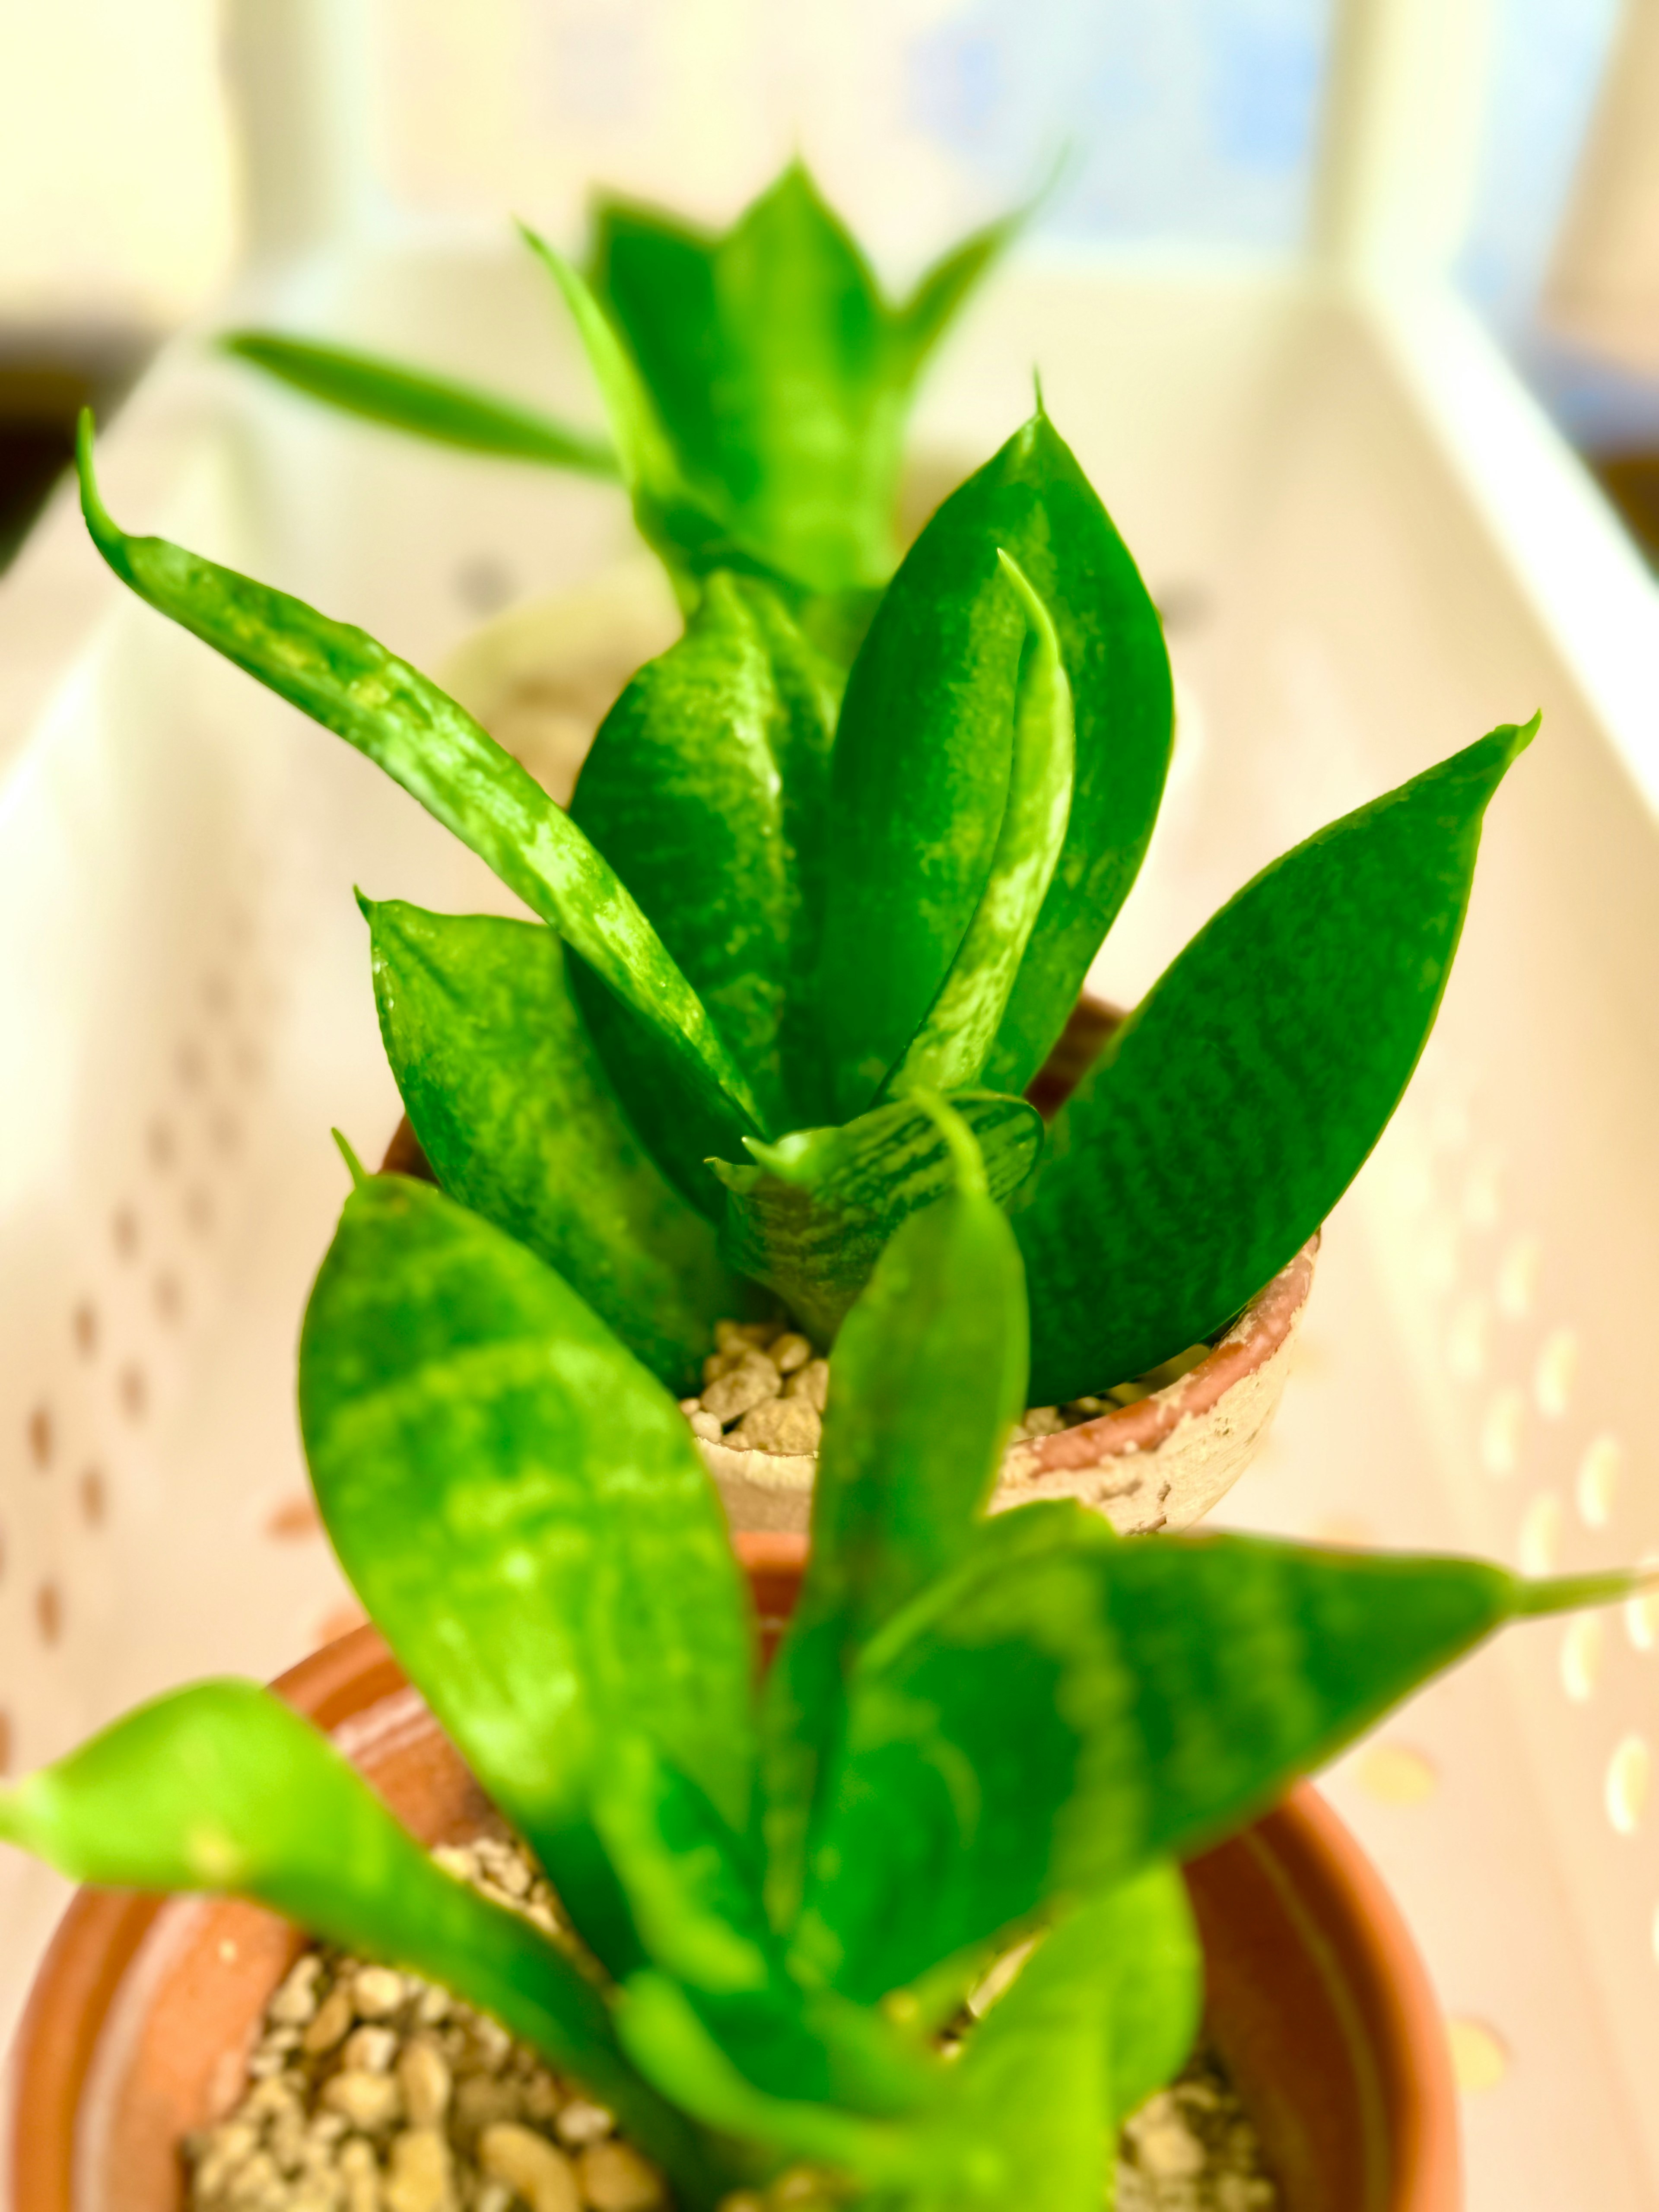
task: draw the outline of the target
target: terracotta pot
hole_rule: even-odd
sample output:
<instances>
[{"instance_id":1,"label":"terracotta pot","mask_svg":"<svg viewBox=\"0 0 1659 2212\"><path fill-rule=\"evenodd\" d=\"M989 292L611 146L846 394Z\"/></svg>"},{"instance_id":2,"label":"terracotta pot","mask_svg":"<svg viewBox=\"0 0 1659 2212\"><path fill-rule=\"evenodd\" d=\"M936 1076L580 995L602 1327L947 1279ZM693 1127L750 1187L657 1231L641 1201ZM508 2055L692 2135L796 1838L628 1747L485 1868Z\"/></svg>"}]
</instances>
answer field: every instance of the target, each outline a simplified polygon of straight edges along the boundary
<instances>
[{"instance_id":1,"label":"terracotta pot","mask_svg":"<svg viewBox=\"0 0 1659 2212\"><path fill-rule=\"evenodd\" d=\"M1455 2099L1441 2020L1409 1936L1375 1873L1324 1801L1304 1785L1265 1820L1187 1869L1208 1964L1208 2027L1256 2122L1289 2212L1455 2212L1461 2200ZM181 2200L179 2139L234 2102L264 2006L302 1940L274 1917L240 1902L160 1898L86 1889L73 1900L38 1976L13 2055L9 2113L11 2212L175 2212ZM409 1826L428 1844L477 1832L488 1811L481 1793L372 1628L330 1645L282 1678L277 1690L337 1740ZM791 1536L761 1535L738 1540L771 1647L797 1591L805 1546Z\"/></svg>"}]
</instances>

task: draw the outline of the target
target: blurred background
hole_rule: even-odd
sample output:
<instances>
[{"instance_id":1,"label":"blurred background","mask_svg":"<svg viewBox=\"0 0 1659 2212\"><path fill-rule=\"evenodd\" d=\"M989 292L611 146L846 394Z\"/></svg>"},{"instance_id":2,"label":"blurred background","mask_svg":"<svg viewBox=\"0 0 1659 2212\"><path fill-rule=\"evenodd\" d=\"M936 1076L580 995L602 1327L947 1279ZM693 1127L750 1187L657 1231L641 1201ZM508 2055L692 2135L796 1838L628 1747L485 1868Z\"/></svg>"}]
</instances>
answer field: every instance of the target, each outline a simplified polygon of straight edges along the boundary
<instances>
[{"instance_id":1,"label":"blurred background","mask_svg":"<svg viewBox=\"0 0 1659 2212\"><path fill-rule=\"evenodd\" d=\"M112 404L158 341L222 294L236 270L295 243L322 206L356 222L500 229L515 211L575 243L587 185L597 178L715 218L728 216L798 146L895 280L973 219L1027 192L1063 151L1070 160L1038 233L1055 250L1272 260L1310 245L1333 54L1334 0L3 0L0 31L0 564L10 556L65 457L72 415L86 398ZM1344 11L1359 22L1435 15L1445 49L1419 122L1425 170L1460 172L1438 189L1454 279L1650 544L1659 532L1659 0L1398 0ZM289 80L296 27L328 46L331 102Z\"/></svg>"}]
</instances>

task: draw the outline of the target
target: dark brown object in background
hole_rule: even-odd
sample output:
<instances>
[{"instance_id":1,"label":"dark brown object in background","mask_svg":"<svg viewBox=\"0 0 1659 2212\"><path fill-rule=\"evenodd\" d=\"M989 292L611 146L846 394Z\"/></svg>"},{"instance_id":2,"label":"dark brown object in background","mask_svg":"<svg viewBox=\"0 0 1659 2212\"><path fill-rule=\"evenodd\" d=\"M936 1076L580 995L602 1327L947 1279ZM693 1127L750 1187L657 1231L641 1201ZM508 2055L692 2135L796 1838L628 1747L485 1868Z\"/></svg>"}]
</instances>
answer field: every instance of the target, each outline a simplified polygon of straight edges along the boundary
<instances>
[{"instance_id":1,"label":"dark brown object in background","mask_svg":"<svg viewBox=\"0 0 1659 2212\"><path fill-rule=\"evenodd\" d=\"M1282 2191L1284 2212L1459 2212L1461 2191L1456 2103L1443 2022L1413 1944L1386 1890L1345 1828L1312 1789L1303 1784L1277 1810L1186 1869L1206 1952L1208 2030L1244 2098ZM301 1942L274 1917L234 1900L155 1899L83 1888L71 1905L38 1977L12 2057L10 2113L12 2212L176 2212L182 2196L179 2139L228 2108L241 2087L241 2064L269 1996ZM488 1810L474 1784L371 1627L322 1650L281 1680L280 1692L325 1729L351 1723L353 1757L394 1810L428 1844L476 1832ZM806 1549L804 1538L771 1534L737 1539L770 1646L795 1600Z\"/></svg>"},{"instance_id":2,"label":"dark brown object in background","mask_svg":"<svg viewBox=\"0 0 1659 2212\"><path fill-rule=\"evenodd\" d=\"M1650 448L1615 453L1589 454L1585 459L1650 563L1659 567L1659 449Z\"/></svg>"},{"instance_id":3,"label":"dark brown object in background","mask_svg":"<svg viewBox=\"0 0 1659 2212\"><path fill-rule=\"evenodd\" d=\"M125 394L154 342L131 333L42 333L24 338L0 334L0 572L16 553L57 480L73 461L76 419L82 406L91 405L101 418Z\"/></svg>"}]
</instances>

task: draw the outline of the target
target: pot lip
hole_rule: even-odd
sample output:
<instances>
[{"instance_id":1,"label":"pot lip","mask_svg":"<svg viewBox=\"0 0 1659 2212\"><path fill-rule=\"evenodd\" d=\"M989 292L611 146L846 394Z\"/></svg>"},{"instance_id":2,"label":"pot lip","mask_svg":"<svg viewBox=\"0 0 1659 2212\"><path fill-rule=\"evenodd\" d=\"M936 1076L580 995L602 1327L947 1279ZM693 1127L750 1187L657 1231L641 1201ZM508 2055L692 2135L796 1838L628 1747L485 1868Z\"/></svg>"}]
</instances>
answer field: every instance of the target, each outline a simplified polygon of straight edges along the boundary
<instances>
[{"instance_id":1,"label":"pot lip","mask_svg":"<svg viewBox=\"0 0 1659 2212\"><path fill-rule=\"evenodd\" d=\"M1281 1886L1290 1885L1312 1943L1336 1962L1358 2003L1367 2045L1380 2067L1395 2170L1387 2212L1456 2212L1461 2198L1456 2094L1440 2011L1415 1944L1387 1887L1344 1823L1310 1782L1301 1782L1259 1820L1204 1858L1243 1845ZM167 1896L82 1887L73 1896L37 1973L6 2069L4 2169L15 2212L71 2212L81 2097L101 2030L143 1941L171 1900ZM332 1729L410 1686L379 1630L368 1624L309 1655L277 1678L272 1688L321 1727ZM805 1535L788 1531L751 1531L734 1537L735 1553L754 1589L763 1630L781 1626L798 1588L809 1548Z\"/></svg>"},{"instance_id":2,"label":"pot lip","mask_svg":"<svg viewBox=\"0 0 1659 2212\"><path fill-rule=\"evenodd\" d=\"M1298 1326L1310 1293L1322 1231L1317 1230L1290 1261L1261 1288L1197 1367L1142 1400L1052 1434L1024 1439L1018 1447L1032 1468L1047 1473L1089 1467L1115 1455L1156 1451L1182 1423L1213 1413L1231 1391L1261 1370L1286 1344Z\"/></svg>"}]
</instances>

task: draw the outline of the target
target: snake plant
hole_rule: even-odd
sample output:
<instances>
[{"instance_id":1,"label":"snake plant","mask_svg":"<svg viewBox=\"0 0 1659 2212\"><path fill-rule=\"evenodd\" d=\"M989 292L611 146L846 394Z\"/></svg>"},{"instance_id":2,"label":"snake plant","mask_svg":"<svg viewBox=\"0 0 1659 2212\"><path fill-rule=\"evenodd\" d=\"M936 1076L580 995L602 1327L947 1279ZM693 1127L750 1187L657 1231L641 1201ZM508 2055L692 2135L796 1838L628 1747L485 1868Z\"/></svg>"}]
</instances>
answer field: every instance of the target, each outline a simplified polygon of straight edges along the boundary
<instances>
[{"instance_id":1,"label":"snake plant","mask_svg":"<svg viewBox=\"0 0 1659 2212\"><path fill-rule=\"evenodd\" d=\"M360 1176L312 1295L301 1343L301 1417L319 1510L357 1593L483 1786L541 1862L580 1942L579 1952L465 1887L427 1856L330 1743L265 1690L226 1680L173 1692L0 1796L0 1832L83 1881L247 1895L352 1951L447 1984L605 2101L667 2176L681 2212L757 2203L892 2212L1095 2212L1109 2197L1116 2125L1182 2063L1200 2011L1202 1967L1177 1859L1220 1838L1505 1621L1628 1595L1624 1574L1528 1583L1471 1559L1321 1550L1234 1536L1119 1539L1070 1501L984 1516L1003 1442L1025 1395L1028 1329L1019 1249L963 1121L922 1093L951 1170L945 1188L900 1226L839 1334L804 1588L775 1664L757 1690L757 1623L709 1480L675 1403L558 1274L521 1243L421 1182ZM994 1963L1034 1940L1024 1967L947 2061L938 2038Z\"/></svg>"},{"instance_id":2,"label":"snake plant","mask_svg":"<svg viewBox=\"0 0 1659 2212\"><path fill-rule=\"evenodd\" d=\"M632 496L638 525L688 599L712 564L769 574L822 640L842 649L894 568L904 423L921 374L955 315L1024 218L1018 210L964 239L924 274L902 303L888 301L860 248L796 161L723 234L710 233L666 213L609 195L597 201L586 283L528 229L523 234L562 291L591 363L611 426L607 440L511 401L382 359L270 330L236 330L221 341L226 351L325 404L425 438L472 450L622 481Z\"/></svg>"},{"instance_id":3,"label":"snake plant","mask_svg":"<svg viewBox=\"0 0 1659 2212\"><path fill-rule=\"evenodd\" d=\"M567 814L453 699L363 633L164 541L127 537L100 505L82 426L83 506L100 550L137 592L375 761L487 861L536 919L445 915L365 899L382 1035L415 1132L442 1186L554 1265L661 1380L690 1389L718 1318L769 1292L827 1345L897 1223L944 1187L950 1156L919 1091L946 1094L982 1146L991 1194L1009 1209L1030 1280L1036 1401L1061 1403L1138 1376L1223 1328L1317 1228L1387 1124L1432 1024L1460 934L1486 802L1537 725L1504 726L1316 834L1262 871L1202 927L1109 1040L1049 1128L1023 1096L1058 1037L1147 848L1171 747L1171 682L1159 621L1129 553L1060 434L1041 410L939 509L883 593L845 685L766 578L725 568L704 577L682 640L634 676L600 726Z\"/></svg>"}]
</instances>

